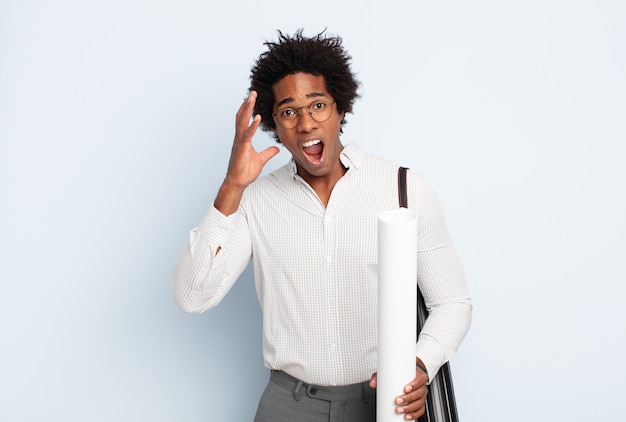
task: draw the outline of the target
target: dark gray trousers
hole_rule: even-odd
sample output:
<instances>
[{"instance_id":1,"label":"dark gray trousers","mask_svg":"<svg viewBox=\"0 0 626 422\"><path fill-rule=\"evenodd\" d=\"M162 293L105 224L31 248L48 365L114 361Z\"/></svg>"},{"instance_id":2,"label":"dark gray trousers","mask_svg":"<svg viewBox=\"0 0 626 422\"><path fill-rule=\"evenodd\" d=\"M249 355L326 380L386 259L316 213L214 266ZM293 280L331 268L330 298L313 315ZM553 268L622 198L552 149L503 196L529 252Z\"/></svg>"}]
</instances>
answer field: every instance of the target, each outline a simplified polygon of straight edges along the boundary
<instances>
[{"instance_id":1,"label":"dark gray trousers","mask_svg":"<svg viewBox=\"0 0 626 422\"><path fill-rule=\"evenodd\" d=\"M369 381L361 383L338 387L318 386L306 384L281 371L271 371L270 380L261 398L254 422L376 422L376 390L369 387Z\"/></svg>"}]
</instances>

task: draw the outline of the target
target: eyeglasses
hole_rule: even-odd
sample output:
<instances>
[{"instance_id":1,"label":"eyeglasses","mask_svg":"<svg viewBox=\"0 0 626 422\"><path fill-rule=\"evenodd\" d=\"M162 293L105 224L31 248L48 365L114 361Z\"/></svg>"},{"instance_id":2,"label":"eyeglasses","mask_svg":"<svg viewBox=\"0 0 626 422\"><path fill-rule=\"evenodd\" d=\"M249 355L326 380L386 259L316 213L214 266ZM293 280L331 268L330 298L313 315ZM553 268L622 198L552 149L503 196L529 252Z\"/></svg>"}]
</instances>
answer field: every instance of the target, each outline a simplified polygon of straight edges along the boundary
<instances>
[{"instance_id":1,"label":"eyeglasses","mask_svg":"<svg viewBox=\"0 0 626 422\"><path fill-rule=\"evenodd\" d=\"M299 122L301 113L299 110L304 108L308 108L308 112L312 119L318 122L323 122L328 120L332 116L333 110L332 106L336 101L331 102L316 100L307 106L297 107L286 107L278 109L276 113L273 114L277 123L282 127L286 129L291 129L297 126Z\"/></svg>"}]
</instances>

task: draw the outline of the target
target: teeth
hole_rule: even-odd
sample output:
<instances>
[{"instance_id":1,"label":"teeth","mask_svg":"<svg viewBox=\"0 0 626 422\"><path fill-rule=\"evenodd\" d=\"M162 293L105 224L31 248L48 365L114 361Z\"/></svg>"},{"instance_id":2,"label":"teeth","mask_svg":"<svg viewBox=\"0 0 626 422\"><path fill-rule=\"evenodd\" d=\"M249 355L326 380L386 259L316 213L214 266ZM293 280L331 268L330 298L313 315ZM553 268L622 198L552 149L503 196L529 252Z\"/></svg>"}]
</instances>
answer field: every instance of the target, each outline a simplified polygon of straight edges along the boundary
<instances>
[{"instance_id":1,"label":"teeth","mask_svg":"<svg viewBox=\"0 0 626 422\"><path fill-rule=\"evenodd\" d=\"M303 147L306 148L317 144L321 142L320 140L312 140L303 144Z\"/></svg>"}]
</instances>

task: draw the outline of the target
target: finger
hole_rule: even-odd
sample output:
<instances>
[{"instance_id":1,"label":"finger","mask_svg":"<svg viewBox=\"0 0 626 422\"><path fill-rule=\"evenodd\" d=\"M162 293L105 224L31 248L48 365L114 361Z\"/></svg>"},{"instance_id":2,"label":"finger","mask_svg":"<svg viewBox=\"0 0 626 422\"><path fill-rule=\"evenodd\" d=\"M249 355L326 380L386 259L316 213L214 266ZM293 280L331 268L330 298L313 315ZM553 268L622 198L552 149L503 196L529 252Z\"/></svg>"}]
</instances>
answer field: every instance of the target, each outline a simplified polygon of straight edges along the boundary
<instances>
[{"instance_id":1,"label":"finger","mask_svg":"<svg viewBox=\"0 0 626 422\"><path fill-rule=\"evenodd\" d=\"M251 129L253 134L256 130L260 123L261 119L259 115L252 117L253 112L256 101L256 92L252 91L240 107L236 115L236 132L243 134Z\"/></svg>"},{"instance_id":2,"label":"finger","mask_svg":"<svg viewBox=\"0 0 626 422\"><path fill-rule=\"evenodd\" d=\"M409 393L409 392L420 388L425 385L428 381L428 377L425 373L418 369L417 368L415 378L408 384L404 387L404 391L405 393Z\"/></svg>"},{"instance_id":3,"label":"finger","mask_svg":"<svg viewBox=\"0 0 626 422\"><path fill-rule=\"evenodd\" d=\"M245 129L246 138L247 137L251 138L254 134L260 125L262 119L260 114L256 114L252 120L253 121L248 121L248 125Z\"/></svg>"},{"instance_id":4,"label":"finger","mask_svg":"<svg viewBox=\"0 0 626 422\"><path fill-rule=\"evenodd\" d=\"M259 154L263 164L264 165L272 158L277 155L280 151L278 147L274 146L270 146L272 147L269 147L264 150Z\"/></svg>"},{"instance_id":5,"label":"finger","mask_svg":"<svg viewBox=\"0 0 626 422\"><path fill-rule=\"evenodd\" d=\"M423 416L425 412L425 408L422 408L420 411L416 412L407 413L404 415L404 419L407 420L416 420L422 416Z\"/></svg>"},{"instance_id":6,"label":"finger","mask_svg":"<svg viewBox=\"0 0 626 422\"><path fill-rule=\"evenodd\" d=\"M235 146L239 144L249 145L252 143L252 139L257 130L259 126L261 121L261 116L257 114L251 122L247 122L245 125L241 125L237 127L234 140Z\"/></svg>"},{"instance_id":7,"label":"finger","mask_svg":"<svg viewBox=\"0 0 626 422\"><path fill-rule=\"evenodd\" d=\"M427 394L419 394L421 395L409 396L404 396L396 398L395 403L397 408L401 408L406 411L410 411L415 410L419 407L419 403L424 403L426 399Z\"/></svg>"},{"instance_id":8,"label":"finger","mask_svg":"<svg viewBox=\"0 0 626 422\"><path fill-rule=\"evenodd\" d=\"M250 117L252 113L251 111L253 108L256 102L257 95L256 91L251 91L249 94L242 103L237 112L237 116L243 116L247 113Z\"/></svg>"},{"instance_id":9,"label":"finger","mask_svg":"<svg viewBox=\"0 0 626 422\"><path fill-rule=\"evenodd\" d=\"M414 404L424 403L426 399L427 395L427 391L420 390L420 391L404 396L397 398L396 403L401 407L407 408L408 406L410 412L412 406L418 406Z\"/></svg>"},{"instance_id":10,"label":"finger","mask_svg":"<svg viewBox=\"0 0 626 422\"><path fill-rule=\"evenodd\" d=\"M427 393L427 389L423 388L413 393L397 398L396 403L397 404L396 411L398 413L412 416L407 420L411 420L422 415L424 411L426 402Z\"/></svg>"},{"instance_id":11,"label":"finger","mask_svg":"<svg viewBox=\"0 0 626 422\"><path fill-rule=\"evenodd\" d=\"M424 400L418 407L413 406L408 407L410 406L405 407L405 408L404 415L405 413L404 419L407 420L415 420L422 416L425 412L425 406L426 402Z\"/></svg>"},{"instance_id":12,"label":"finger","mask_svg":"<svg viewBox=\"0 0 626 422\"><path fill-rule=\"evenodd\" d=\"M421 400L396 407L396 413L401 414L405 414L405 419L408 420L416 419L417 418L424 414L426 401L425 398Z\"/></svg>"},{"instance_id":13,"label":"finger","mask_svg":"<svg viewBox=\"0 0 626 422\"><path fill-rule=\"evenodd\" d=\"M428 388L426 385L422 385L421 387L415 388L411 391L407 393L396 398L396 404L409 403L418 400L424 397L428 394Z\"/></svg>"},{"instance_id":14,"label":"finger","mask_svg":"<svg viewBox=\"0 0 626 422\"><path fill-rule=\"evenodd\" d=\"M377 388L377 373L374 373L370 381L369 386L372 388Z\"/></svg>"}]
</instances>

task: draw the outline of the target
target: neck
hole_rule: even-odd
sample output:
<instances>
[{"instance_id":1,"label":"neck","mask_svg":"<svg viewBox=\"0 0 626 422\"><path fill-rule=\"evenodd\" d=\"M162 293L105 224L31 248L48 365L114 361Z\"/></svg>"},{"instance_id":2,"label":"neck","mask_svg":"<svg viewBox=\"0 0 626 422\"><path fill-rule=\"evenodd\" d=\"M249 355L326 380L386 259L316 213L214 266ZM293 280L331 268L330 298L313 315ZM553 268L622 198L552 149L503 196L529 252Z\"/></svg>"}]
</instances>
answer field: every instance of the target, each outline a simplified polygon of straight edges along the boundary
<instances>
[{"instance_id":1,"label":"neck","mask_svg":"<svg viewBox=\"0 0 626 422\"><path fill-rule=\"evenodd\" d=\"M320 176L314 176L309 174L305 174L298 169L298 173L311 187L315 192L325 208L329 201L332 192L338 180L345 175L347 169L339 162L328 175Z\"/></svg>"}]
</instances>

